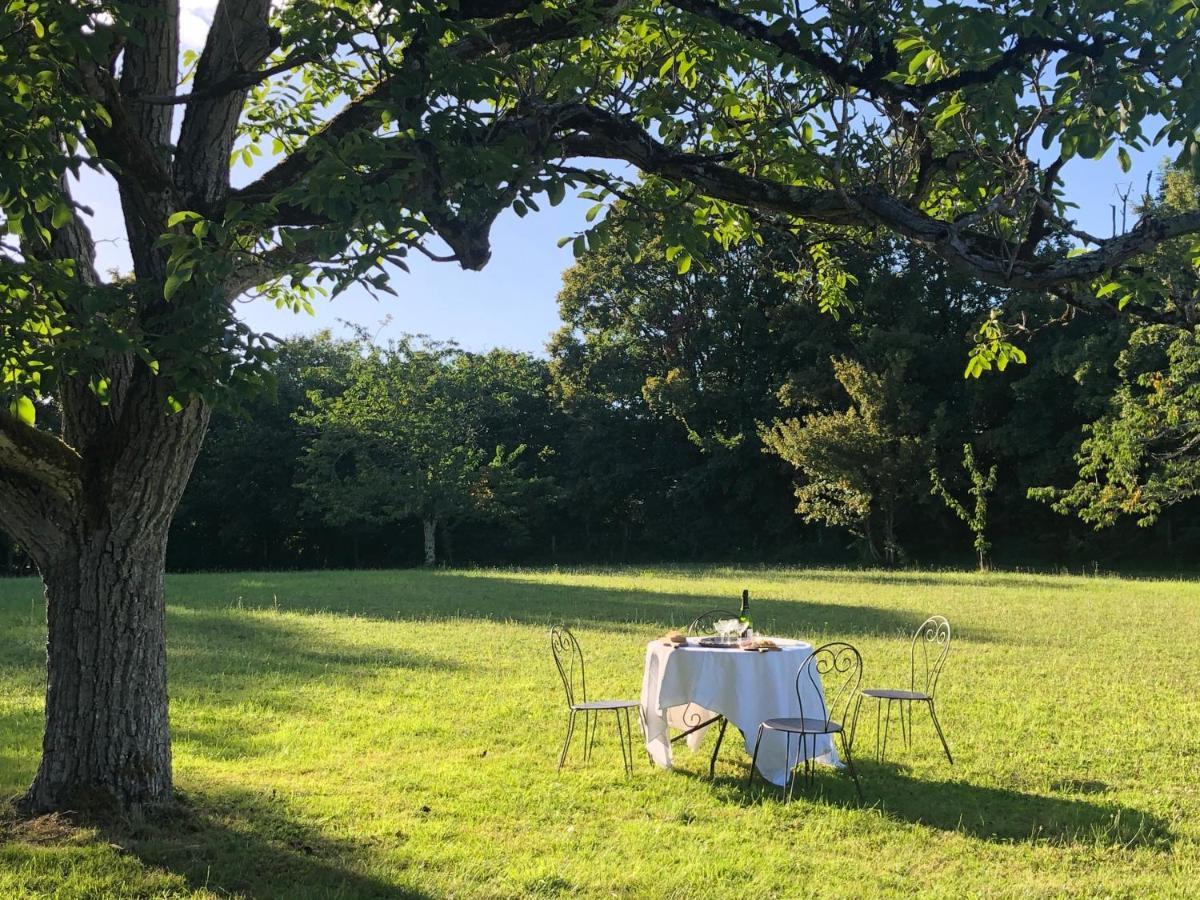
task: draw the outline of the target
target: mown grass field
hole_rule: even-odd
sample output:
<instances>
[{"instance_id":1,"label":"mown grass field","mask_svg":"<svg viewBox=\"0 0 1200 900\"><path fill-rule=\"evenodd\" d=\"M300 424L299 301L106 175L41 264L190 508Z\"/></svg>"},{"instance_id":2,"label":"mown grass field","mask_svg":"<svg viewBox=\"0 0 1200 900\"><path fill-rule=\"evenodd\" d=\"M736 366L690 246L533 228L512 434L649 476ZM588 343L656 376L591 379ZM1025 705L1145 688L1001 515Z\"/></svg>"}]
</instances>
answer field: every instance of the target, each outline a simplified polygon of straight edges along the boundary
<instances>
[{"instance_id":1,"label":"mown grass field","mask_svg":"<svg viewBox=\"0 0 1200 900\"><path fill-rule=\"evenodd\" d=\"M1200 890L1200 582L1003 574L719 569L188 575L169 579L169 644L176 779L185 803L172 820L98 833L55 822L0 822L0 897L214 897L817 896L1195 896ZM734 604L743 586L751 589L759 630L818 641L844 638L862 649L868 681L897 683L907 676L907 635L928 613L943 612L957 628L939 705L957 765L947 766L928 721L918 717L914 748L881 765L872 761L874 720L865 715L857 746L867 803L859 805L845 776L823 772L815 791L784 805L773 790L742 788L747 760L739 741L727 739L715 782L707 779L707 752L677 754L677 771L653 770L642 753L633 779L623 777L615 733L602 731L593 763L554 770L566 717L545 634L552 619L571 623L588 655L592 692L637 697L646 642L708 607ZM40 743L44 631L38 584L30 580L0 581L0 795L18 794L34 773Z\"/></svg>"}]
</instances>

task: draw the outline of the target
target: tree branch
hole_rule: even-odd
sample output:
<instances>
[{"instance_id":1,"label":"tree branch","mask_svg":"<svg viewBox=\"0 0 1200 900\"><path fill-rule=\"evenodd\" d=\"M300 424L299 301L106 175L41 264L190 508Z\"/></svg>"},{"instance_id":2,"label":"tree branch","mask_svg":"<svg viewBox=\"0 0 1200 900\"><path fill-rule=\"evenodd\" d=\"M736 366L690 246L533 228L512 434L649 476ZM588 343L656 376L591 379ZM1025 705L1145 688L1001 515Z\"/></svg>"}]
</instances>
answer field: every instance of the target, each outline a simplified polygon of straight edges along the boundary
<instances>
[{"instance_id":1,"label":"tree branch","mask_svg":"<svg viewBox=\"0 0 1200 900\"><path fill-rule=\"evenodd\" d=\"M236 136L237 125L251 82L239 86L225 87L233 80L250 75L280 42L278 30L268 27L270 0L219 0L200 60L197 64L194 89L200 98L187 107L175 154L174 175L187 208L209 213L221 207L229 190L229 158Z\"/></svg>"},{"instance_id":2,"label":"tree branch","mask_svg":"<svg viewBox=\"0 0 1200 900\"><path fill-rule=\"evenodd\" d=\"M26 424L5 410L0 409L0 469L43 485L62 498L70 498L80 487L81 459L78 453L50 434Z\"/></svg>"},{"instance_id":3,"label":"tree branch","mask_svg":"<svg viewBox=\"0 0 1200 900\"><path fill-rule=\"evenodd\" d=\"M309 139L304 146L276 165L250 184L235 192L236 199L248 203L264 202L301 181L313 167L316 154L312 151L323 145L335 145L349 134L368 129L373 132L378 125L380 110L385 108L394 89L393 79L389 77L352 102ZM456 41L441 51L460 63L495 53L510 53L558 40L584 34L607 19L615 18L630 0L596 0L590 5L596 17L590 19L574 10L572 14L538 24L527 18L502 19ZM487 10L485 16L529 5L498 0L485 1L473 4L461 4L458 19L465 19L479 10ZM423 46L415 45L406 49L401 74L406 75L422 64ZM282 218L269 224L310 224L297 221L294 208Z\"/></svg>"},{"instance_id":4,"label":"tree branch","mask_svg":"<svg viewBox=\"0 0 1200 900\"><path fill-rule=\"evenodd\" d=\"M790 27L780 30L754 17L726 8L714 0L671 0L672 6L731 30L749 40L772 48L806 64L839 85L858 89L876 97L920 103L942 94L970 86L990 83L1003 74L1019 69L1040 53L1057 50L1076 53L1097 60L1109 45L1105 36L1095 36L1089 41L1068 37L1053 37L1042 35L1022 35L990 64L980 69L968 69L923 84L911 85L885 80L885 76L895 70L897 61L893 46L889 40L884 55L875 57L863 67L841 61L806 44Z\"/></svg>"},{"instance_id":5,"label":"tree branch","mask_svg":"<svg viewBox=\"0 0 1200 900\"><path fill-rule=\"evenodd\" d=\"M305 54L297 54L269 67L255 71L238 71L221 80L216 82L201 90L193 90L184 94L154 95L127 98L129 102L152 105L185 105L207 100L220 98L234 91L253 87L277 75L282 74L312 62L316 61L316 57Z\"/></svg>"},{"instance_id":6,"label":"tree branch","mask_svg":"<svg viewBox=\"0 0 1200 900\"><path fill-rule=\"evenodd\" d=\"M1200 232L1200 211L1143 220L1129 232L1101 242L1094 252L1051 261L1025 260L1012 261L1012 246L1005 255L996 251L995 240L932 217L874 186L852 191L800 187L741 173L712 158L668 148L631 120L580 103L543 108L542 114L566 135L560 140L564 155L622 160L673 182L692 185L712 197L817 223L870 227L881 225L926 247L959 270L996 286L1028 290L1048 290L1059 285L1096 278L1171 238Z\"/></svg>"}]
</instances>

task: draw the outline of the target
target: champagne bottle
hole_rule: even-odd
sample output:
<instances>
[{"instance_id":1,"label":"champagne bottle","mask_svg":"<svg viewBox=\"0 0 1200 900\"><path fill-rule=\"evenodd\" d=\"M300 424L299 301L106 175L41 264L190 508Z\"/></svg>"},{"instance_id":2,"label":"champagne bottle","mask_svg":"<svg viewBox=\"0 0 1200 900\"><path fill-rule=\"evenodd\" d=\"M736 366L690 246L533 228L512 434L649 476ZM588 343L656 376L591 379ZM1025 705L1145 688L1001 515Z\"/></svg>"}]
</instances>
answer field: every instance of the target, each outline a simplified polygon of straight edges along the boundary
<instances>
[{"instance_id":1,"label":"champagne bottle","mask_svg":"<svg viewBox=\"0 0 1200 900\"><path fill-rule=\"evenodd\" d=\"M741 607L738 619L741 626L741 634L746 637L753 628L753 621L749 609L749 592L745 588L742 593Z\"/></svg>"}]
</instances>

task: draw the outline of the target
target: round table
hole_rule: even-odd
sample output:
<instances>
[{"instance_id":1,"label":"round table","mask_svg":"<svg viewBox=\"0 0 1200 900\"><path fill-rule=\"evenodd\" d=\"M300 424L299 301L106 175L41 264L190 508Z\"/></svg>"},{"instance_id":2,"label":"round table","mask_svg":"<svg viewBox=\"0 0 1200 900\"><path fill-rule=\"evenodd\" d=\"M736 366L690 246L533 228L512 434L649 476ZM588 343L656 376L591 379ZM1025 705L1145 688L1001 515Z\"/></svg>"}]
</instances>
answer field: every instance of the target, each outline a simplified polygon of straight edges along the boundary
<instances>
[{"instance_id":1,"label":"round table","mask_svg":"<svg viewBox=\"0 0 1200 900\"><path fill-rule=\"evenodd\" d=\"M647 751L654 762L665 768L672 768L671 728L684 731L722 716L741 731L748 756L752 753L754 737L761 722L774 717L798 717L801 712L796 690L796 675L813 648L808 642L774 639L783 649L765 652L699 646L698 639L689 638L686 645L669 644L659 639L647 645L641 704ZM830 735L818 735L790 742L792 753L788 760L788 741L783 733L765 732L756 765L763 778L778 785L785 784L789 771L802 759L802 745L806 744L808 759L841 767ZM814 687L808 677L801 680L805 711L810 717L823 706L819 676ZM698 728L686 737L690 748L696 750L708 728Z\"/></svg>"}]
</instances>

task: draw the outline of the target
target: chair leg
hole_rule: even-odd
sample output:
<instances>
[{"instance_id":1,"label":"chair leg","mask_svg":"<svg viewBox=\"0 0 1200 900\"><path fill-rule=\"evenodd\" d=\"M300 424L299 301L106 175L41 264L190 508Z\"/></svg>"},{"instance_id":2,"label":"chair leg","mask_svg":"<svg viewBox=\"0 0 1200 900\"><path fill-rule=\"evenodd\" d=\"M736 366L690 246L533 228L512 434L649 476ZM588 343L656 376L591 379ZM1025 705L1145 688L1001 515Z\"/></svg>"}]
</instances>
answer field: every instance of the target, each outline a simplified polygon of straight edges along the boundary
<instances>
[{"instance_id":1,"label":"chair leg","mask_svg":"<svg viewBox=\"0 0 1200 900\"><path fill-rule=\"evenodd\" d=\"M881 764L886 757L888 734L890 726L890 719L893 703L892 699L888 699L884 725L883 745L880 760Z\"/></svg>"},{"instance_id":2,"label":"chair leg","mask_svg":"<svg viewBox=\"0 0 1200 900\"><path fill-rule=\"evenodd\" d=\"M748 775L747 784L746 786L748 790L752 785L759 750L763 733L763 727L760 725L757 731L755 744L752 756L752 760Z\"/></svg>"},{"instance_id":3,"label":"chair leg","mask_svg":"<svg viewBox=\"0 0 1200 900\"><path fill-rule=\"evenodd\" d=\"M614 709L614 717L616 721L618 736L618 740L622 757L624 771L627 777L632 774L631 769L630 762L627 755L627 748L626 741L621 719L621 711L618 709Z\"/></svg>"},{"instance_id":4,"label":"chair leg","mask_svg":"<svg viewBox=\"0 0 1200 900\"><path fill-rule=\"evenodd\" d=\"M726 728L728 720L722 717L715 746L712 755L710 762L710 778L715 778L715 767L719 752Z\"/></svg>"},{"instance_id":5,"label":"chair leg","mask_svg":"<svg viewBox=\"0 0 1200 900\"><path fill-rule=\"evenodd\" d=\"M628 706L624 709L626 737L628 745L628 755L630 774L633 775L634 756L634 752L631 720Z\"/></svg>"},{"instance_id":6,"label":"chair leg","mask_svg":"<svg viewBox=\"0 0 1200 900\"><path fill-rule=\"evenodd\" d=\"M594 752L594 745L597 733L599 729L600 715L600 710L593 710L591 713L591 733L587 756L590 761Z\"/></svg>"},{"instance_id":7,"label":"chair leg","mask_svg":"<svg viewBox=\"0 0 1200 900\"><path fill-rule=\"evenodd\" d=\"M561 771L566 759L574 729L576 711L572 709L570 712L567 730L563 748L560 754L558 766L558 770Z\"/></svg>"},{"instance_id":8,"label":"chair leg","mask_svg":"<svg viewBox=\"0 0 1200 900\"><path fill-rule=\"evenodd\" d=\"M850 745L847 742L843 731L841 740L844 754L846 758L846 762L855 785L860 802L865 801L857 772L853 762Z\"/></svg>"},{"instance_id":9,"label":"chair leg","mask_svg":"<svg viewBox=\"0 0 1200 900\"><path fill-rule=\"evenodd\" d=\"M951 765L953 765L953 758L949 749L938 719L936 714L934 702L931 699L928 704L930 715L948 760Z\"/></svg>"},{"instance_id":10,"label":"chair leg","mask_svg":"<svg viewBox=\"0 0 1200 900\"><path fill-rule=\"evenodd\" d=\"M883 752L880 748L880 738L883 733L883 697L875 697L875 759L883 763Z\"/></svg>"},{"instance_id":11,"label":"chair leg","mask_svg":"<svg viewBox=\"0 0 1200 900\"><path fill-rule=\"evenodd\" d=\"M799 767L799 760L798 758L794 767L790 765L791 757L791 742L792 736L791 732L785 732L785 759L789 765L788 771L790 776L785 785L785 798L788 803L792 798Z\"/></svg>"},{"instance_id":12,"label":"chair leg","mask_svg":"<svg viewBox=\"0 0 1200 900\"><path fill-rule=\"evenodd\" d=\"M849 738L849 743L852 747L856 738L858 721L861 709L862 701L862 696L860 693L856 699L854 711L852 717ZM842 740L847 740L844 736Z\"/></svg>"}]
</instances>

